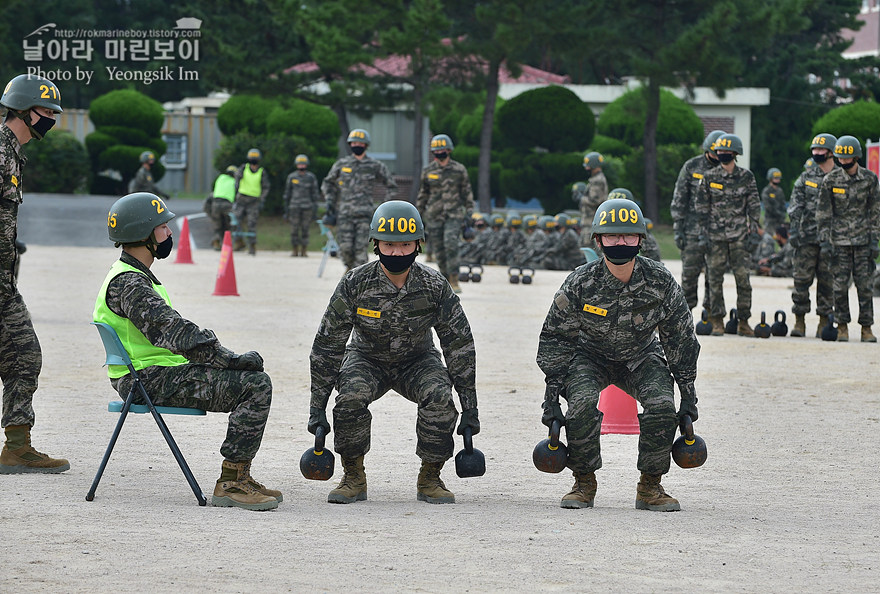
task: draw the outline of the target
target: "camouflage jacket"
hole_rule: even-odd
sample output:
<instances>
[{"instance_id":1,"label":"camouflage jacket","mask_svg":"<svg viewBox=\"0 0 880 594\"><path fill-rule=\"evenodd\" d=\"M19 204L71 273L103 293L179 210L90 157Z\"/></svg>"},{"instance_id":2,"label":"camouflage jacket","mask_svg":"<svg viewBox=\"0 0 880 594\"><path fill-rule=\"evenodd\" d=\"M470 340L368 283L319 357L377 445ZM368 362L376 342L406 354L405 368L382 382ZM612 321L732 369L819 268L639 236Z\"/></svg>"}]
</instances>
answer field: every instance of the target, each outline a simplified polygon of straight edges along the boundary
<instances>
[{"instance_id":1,"label":"camouflage jacket","mask_svg":"<svg viewBox=\"0 0 880 594\"><path fill-rule=\"evenodd\" d=\"M450 376L464 411L477 406L475 382L475 347L470 327L458 297L444 277L437 271L417 262L413 264L403 288L399 289L390 282L377 260L348 271L339 282L320 323L310 354L311 378L311 406L325 408L337 380L346 351L355 351L367 359L389 369L435 352L432 327L437 334Z\"/></svg>"},{"instance_id":2,"label":"camouflage jacket","mask_svg":"<svg viewBox=\"0 0 880 594\"><path fill-rule=\"evenodd\" d=\"M581 204L581 200L586 196L586 190L580 190L573 186L572 189L572 201L579 209Z\"/></svg>"},{"instance_id":3,"label":"camouflage jacket","mask_svg":"<svg viewBox=\"0 0 880 594\"><path fill-rule=\"evenodd\" d=\"M392 199L397 189L397 185L386 166L380 161L373 159L366 155L360 160L351 154L336 161L322 183L321 190L327 202L341 217L371 217L374 211L374 189L377 184L383 184L386 188L386 200Z\"/></svg>"},{"instance_id":4,"label":"camouflage jacket","mask_svg":"<svg viewBox=\"0 0 880 594\"><path fill-rule=\"evenodd\" d=\"M736 165L730 174L720 165L707 171L700 183L695 204L703 234L711 241L739 241L745 239L748 234L755 231L759 227L760 205L755 179L751 171Z\"/></svg>"},{"instance_id":5,"label":"camouflage jacket","mask_svg":"<svg viewBox=\"0 0 880 594\"><path fill-rule=\"evenodd\" d=\"M460 240L459 259L461 263L470 265L487 263L491 258L491 254L493 239L496 233L491 229L485 229L481 231L476 231L475 238L469 242Z\"/></svg>"},{"instance_id":6,"label":"camouflage jacket","mask_svg":"<svg viewBox=\"0 0 880 594\"><path fill-rule=\"evenodd\" d=\"M775 231L776 227L780 225L785 221L786 213L786 209L785 205L786 199L785 192L781 186L774 186L768 183L761 193L761 201L764 212L764 225L771 234Z\"/></svg>"},{"instance_id":7,"label":"camouflage jacket","mask_svg":"<svg viewBox=\"0 0 880 594\"><path fill-rule=\"evenodd\" d=\"M527 235L525 241L515 255L515 264L522 266L538 267L544 258L549 244L549 238L541 229L536 229Z\"/></svg>"},{"instance_id":8,"label":"camouflage jacket","mask_svg":"<svg viewBox=\"0 0 880 594\"><path fill-rule=\"evenodd\" d=\"M115 314L128 319L153 345L183 356L191 362L225 369L234 353L221 345L214 332L208 329L202 329L184 318L166 302L153 288L151 282L161 284L147 267L133 256L123 252L120 258L123 262L143 271L146 275L135 272L123 272L110 281L106 295L106 304Z\"/></svg>"},{"instance_id":9,"label":"camouflage jacket","mask_svg":"<svg viewBox=\"0 0 880 594\"><path fill-rule=\"evenodd\" d=\"M459 219L463 220L470 217L474 209L473 193L466 168L460 163L451 159L444 167L436 160L432 161L421 173L420 184L416 205L426 224Z\"/></svg>"},{"instance_id":10,"label":"camouflage jacket","mask_svg":"<svg viewBox=\"0 0 880 594\"><path fill-rule=\"evenodd\" d=\"M13 295L16 290L16 282L14 276L14 269L18 254L15 245L17 234L18 208L22 201L22 193L21 172L26 162L26 158L22 152L22 147L12 130L4 125L0 125L0 296L7 297Z\"/></svg>"},{"instance_id":11,"label":"camouflage jacket","mask_svg":"<svg viewBox=\"0 0 880 594\"><path fill-rule=\"evenodd\" d=\"M675 186L670 209L674 224L675 233L680 233L691 239L696 239L700 233L700 224L695 205L699 186L706 172L715 166L703 154L692 158L685 162L678 175Z\"/></svg>"},{"instance_id":12,"label":"camouflage jacket","mask_svg":"<svg viewBox=\"0 0 880 594\"><path fill-rule=\"evenodd\" d=\"M788 241L784 246L770 257L768 261L771 270L770 275L774 277L789 277L793 276L793 258L794 250Z\"/></svg>"},{"instance_id":13,"label":"camouflage jacket","mask_svg":"<svg viewBox=\"0 0 880 594\"><path fill-rule=\"evenodd\" d=\"M693 319L680 286L665 266L637 255L631 280L625 285L610 273L603 257L580 267L567 277L555 296L540 333L537 362L546 377L546 398L555 400L564 394L564 381L577 354L597 360L623 363L632 371L650 356L665 357L675 380L680 386L687 386L695 382L700 346L695 336Z\"/></svg>"},{"instance_id":14,"label":"camouflage jacket","mask_svg":"<svg viewBox=\"0 0 880 594\"><path fill-rule=\"evenodd\" d=\"M492 240L490 246L490 260L503 264L508 260L509 246L512 233L509 228L504 227L493 232Z\"/></svg>"},{"instance_id":15,"label":"camouflage jacket","mask_svg":"<svg viewBox=\"0 0 880 594\"><path fill-rule=\"evenodd\" d=\"M597 174L592 176L589 181L586 193L581 200L580 205L580 213L582 224L585 228L591 226L596 210L607 198L609 192L607 181L602 171Z\"/></svg>"},{"instance_id":16,"label":"camouflage jacket","mask_svg":"<svg viewBox=\"0 0 880 594\"><path fill-rule=\"evenodd\" d=\"M641 255L657 262L661 262L661 257L659 245L656 239L650 231L649 231L642 242L640 252Z\"/></svg>"},{"instance_id":17,"label":"camouflage jacket","mask_svg":"<svg viewBox=\"0 0 880 594\"><path fill-rule=\"evenodd\" d=\"M791 226L790 236L798 236L802 243L819 243L818 226L816 216L819 200L819 189L826 174L819 166L813 165L802 172L794 184L788 210Z\"/></svg>"},{"instance_id":18,"label":"camouflage jacket","mask_svg":"<svg viewBox=\"0 0 880 594\"><path fill-rule=\"evenodd\" d=\"M317 179L315 175L309 171L302 171L296 170L289 174L286 180L283 198L284 212L288 212L292 209L317 209L321 199Z\"/></svg>"},{"instance_id":19,"label":"camouflage jacket","mask_svg":"<svg viewBox=\"0 0 880 594\"><path fill-rule=\"evenodd\" d=\"M776 253L777 242L769 231L765 230L758 245L752 255L752 264L755 268L761 260L768 259Z\"/></svg>"},{"instance_id":20,"label":"camouflage jacket","mask_svg":"<svg viewBox=\"0 0 880 594\"><path fill-rule=\"evenodd\" d=\"M129 185L129 192L148 192L162 196L166 195L155 185L151 171L142 166L138 170Z\"/></svg>"},{"instance_id":21,"label":"camouflage jacket","mask_svg":"<svg viewBox=\"0 0 880 594\"><path fill-rule=\"evenodd\" d=\"M856 174L852 176L840 167L836 168L827 174L820 185L817 214L817 218L820 240L830 240L833 245L846 246L857 246L877 243L880 232L880 191L877 174L859 165Z\"/></svg>"},{"instance_id":22,"label":"camouflage jacket","mask_svg":"<svg viewBox=\"0 0 880 594\"><path fill-rule=\"evenodd\" d=\"M580 243L579 236L571 227L566 227L564 231L558 234L558 237L548 251L550 255L561 258L566 262L584 260L583 254L580 250Z\"/></svg>"}]
</instances>

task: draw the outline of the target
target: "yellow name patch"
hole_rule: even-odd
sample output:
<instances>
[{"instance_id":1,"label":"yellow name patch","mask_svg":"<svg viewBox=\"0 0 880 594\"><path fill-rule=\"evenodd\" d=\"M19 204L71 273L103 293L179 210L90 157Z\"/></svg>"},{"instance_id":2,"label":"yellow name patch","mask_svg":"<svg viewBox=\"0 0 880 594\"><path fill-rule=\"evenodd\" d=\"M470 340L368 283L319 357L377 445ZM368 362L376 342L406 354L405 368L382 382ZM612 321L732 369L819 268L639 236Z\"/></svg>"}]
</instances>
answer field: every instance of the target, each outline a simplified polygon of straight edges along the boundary
<instances>
[{"instance_id":1,"label":"yellow name patch","mask_svg":"<svg viewBox=\"0 0 880 594\"><path fill-rule=\"evenodd\" d=\"M298 179L293 179L290 181L294 184L298 184L300 183Z\"/></svg>"},{"instance_id":2,"label":"yellow name patch","mask_svg":"<svg viewBox=\"0 0 880 594\"><path fill-rule=\"evenodd\" d=\"M584 304L583 311L594 314L602 316L607 316L607 310L592 305Z\"/></svg>"},{"instance_id":3,"label":"yellow name patch","mask_svg":"<svg viewBox=\"0 0 880 594\"><path fill-rule=\"evenodd\" d=\"M807 186L815 188L818 188L818 184L816 182L808 181L808 180L804 182Z\"/></svg>"},{"instance_id":4,"label":"yellow name patch","mask_svg":"<svg viewBox=\"0 0 880 594\"><path fill-rule=\"evenodd\" d=\"M439 179L439 175L435 174L429 174L426 176L430 179L436 180Z\"/></svg>"},{"instance_id":5,"label":"yellow name patch","mask_svg":"<svg viewBox=\"0 0 880 594\"><path fill-rule=\"evenodd\" d=\"M838 194L844 194L846 193L846 189L842 188L832 188L833 193Z\"/></svg>"},{"instance_id":6,"label":"yellow name patch","mask_svg":"<svg viewBox=\"0 0 880 594\"><path fill-rule=\"evenodd\" d=\"M694 172L693 174L692 172L692 177L696 179L703 179L704 176L702 174Z\"/></svg>"},{"instance_id":7,"label":"yellow name patch","mask_svg":"<svg viewBox=\"0 0 880 594\"><path fill-rule=\"evenodd\" d=\"M723 189L723 185L721 184L716 183L712 182L711 184L710 182L710 187L714 189Z\"/></svg>"},{"instance_id":8,"label":"yellow name patch","mask_svg":"<svg viewBox=\"0 0 880 594\"><path fill-rule=\"evenodd\" d=\"M16 188L18 185L18 181L16 176L12 174L11 178L11 182Z\"/></svg>"},{"instance_id":9,"label":"yellow name patch","mask_svg":"<svg viewBox=\"0 0 880 594\"><path fill-rule=\"evenodd\" d=\"M352 172L352 168L348 167L343 167L342 166L341 171L345 173L350 173Z\"/></svg>"},{"instance_id":10,"label":"yellow name patch","mask_svg":"<svg viewBox=\"0 0 880 594\"><path fill-rule=\"evenodd\" d=\"M381 317L381 312L367 309L363 308L357 308L357 314L360 315L373 318L377 318L377 319Z\"/></svg>"},{"instance_id":11,"label":"yellow name patch","mask_svg":"<svg viewBox=\"0 0 880 594\"><path fill-rule=\"evenodd\" d=\"M769 193L769 197L774 198L777 196L773 193Z\"/></svg>"}]
</instances>

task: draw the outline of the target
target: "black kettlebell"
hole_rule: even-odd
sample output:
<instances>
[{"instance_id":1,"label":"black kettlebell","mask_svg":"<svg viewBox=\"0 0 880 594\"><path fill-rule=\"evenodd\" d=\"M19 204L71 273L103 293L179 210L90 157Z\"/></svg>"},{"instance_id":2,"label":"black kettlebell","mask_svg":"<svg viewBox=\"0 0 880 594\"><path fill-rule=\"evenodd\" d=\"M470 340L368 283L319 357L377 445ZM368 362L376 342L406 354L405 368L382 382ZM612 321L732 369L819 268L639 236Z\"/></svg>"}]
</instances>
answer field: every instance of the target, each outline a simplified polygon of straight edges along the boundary
<instances>
[{"instance_id":1,"label":"black kettlebell","mask_svg":"<svg viewBox=\"0 0 880 594\"><path fill-rule=\"evenodd\" d=\"M771 335L771 328L766 322L766 313L762 311L761 316L760 323L755 326L753 330L756 337L761 338L769 338Z\"/></svg>"},{"instance_id":2,"label":"black kettlebell","mask_svg":"<svg viewBox=\"0 0 880 594\"><path fill-rule=\"evenodd\" d=\"M315 434L315 443L314 448L307 449L303 454L300 460L300 469L304 477L311 480L329 480L334 473L335 461L333 453L325 447L325 431L323 427L318 427Z\"/></svg>"},{"instance_id":3,"label":"black kettlebell","mask_svg":"<svg viewBox=\"0 0 880 594\"><path fill-rule=\"evenodd\" d=\"M479 477L484 475L486 468L484 455L480 450L473 447L472 434L472 430L469 426L464 429L463 439L464 443L464 449L459 452L455 457L455 466L457 476L461 478Z\"/></svg>"},{"instance_id":4,"label":"black kettlebell","mask_svg":"<svg viewBox=\"0 0 880 594\"><path fill-rule=\"evenodd\" d=\"M786 316L785 312L781 310L777 310L774 316L774 322L771 327L771 331L773 336L786 336L788 332L788 328L786 324Z\"/></svg>"},{"instance_id":5,"label":"black kettlebell","mask_svg":"<svg viewBox=\"0 0 880 594\"><path fill-rule=\"evenodd\" d=\"M514 266L508 267L509 281L512 284L518 284L520 281L520 275L522 274L522 270L519 268ZM512 272L516 270L518 272Z\"/></svg>"},{"instance_id":6,"label":"black kettlebell","mask_svg":"<svg viewBox=\"0 0 880 594\"><path fill-rule=\"evenodd\" d=\"M532 284L533 277L535 273L535 270L531 268L522 268L522 284Z\"/></svg>"},{"instance_id":7,"label":"black kettlebell","mask_svg":"<svg viewBox=\"0 0 880 594\"><path fill-rule=\"evenodd\" d=\"M681 436L674 441L672 448L672 458L677 465L682 468L695 468L703 465L707 458L707 449L705 441L700 437L694 433L692 421L690 415L683 415L680 424Z\"/></svg>"},{"instance_id":8,"label":"black kettlebell","mask_svg":"<svg viewBox=\"0 0 880 594\"><path fill-rule=\"evenodd\" d=\"M730 317L727 323L726 323L724 332L727 334L737 334L737 328L738 324L737 311L736 309L730 309Z\"/></svg>"},{"instance_id":9,"label":"black kettlebell","mask_svg":"<svg viewBox=\"0 0 880 594\"><path fill-rule=\"evenodd\" d=\"M838 331L834 324L834 315L829 313L827 325L822 328L820 336L823 341L836 341L838 337Z\"/></svg>"},{"instance_id":10,"label":"black kettlebell","mask_svg":"<svg viewBox=\"0 0 880 594\"><path fill-rule=\"evenodd\" d=\"M483 267L480 265L471 266L470 280L475 283L479 283L482 279Z\"/></svg>"},{"instance_id":11,"label":"black kettlebell","mask_svg":"<svg viewBox=\"0 0 880 594\"><path fill-rule=\"evenodd\" d=\"M710 335L713 328L712 324L708 320L708 311L704 308L701 315L701 321L696 324L695 330L697 335Z\"/></svg>"},{"instance_id":12,"label":"black kettlebell","mask_svg":"<svg viewBox=\"0 0 880 594\"><path fill-rule=\"evenodd\" d=\"M548 438L543 440L536 445L533 452L533 462L538 470L549 473L558 473L563 471L566 467L568 455L566 446L560 441L561 423L559 420L554 420L550 428L550 433Z\"/></svg>"},{"instance_id":13,"label":"black kettlebell","mask_svg":"<svg viewBox=\"0 0 880 594\"><path fill-rule=\"evenodd\" d=\"M468 282L470 279L470 273L471 267L466 265L461 265L459 268L458 278L459 282ZM462 271L461 268L467 268L467 271Z\"/></svg>"}]
</instances>

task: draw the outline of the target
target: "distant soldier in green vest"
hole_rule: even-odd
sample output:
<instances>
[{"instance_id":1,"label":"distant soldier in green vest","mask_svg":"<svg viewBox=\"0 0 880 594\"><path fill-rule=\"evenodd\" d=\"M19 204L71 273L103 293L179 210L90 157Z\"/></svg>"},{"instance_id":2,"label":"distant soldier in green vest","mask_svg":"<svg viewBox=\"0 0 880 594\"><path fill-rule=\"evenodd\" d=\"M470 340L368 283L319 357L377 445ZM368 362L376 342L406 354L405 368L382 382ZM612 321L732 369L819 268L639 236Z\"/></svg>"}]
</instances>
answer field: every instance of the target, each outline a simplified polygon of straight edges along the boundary
<instances>
[{"instance_id":1,"label":"distant soldier in green vest","mask_svg":"<svg viewBox=\"0 0 880 594\"><path fill-rule=\"evenodd\" d=\"M205 206L205 212L212 221L213 231L212 247L216 250L220 250L225 232L230 229L230 222L229 213L232 209L235 198L235 176L238 169L234 166L230 165L225 171L219 175L215 181L212 193L207 200Z\"/></svg>"},{"instance_id":2,"label":"distant soldier in green vest","mask_svg":"<svg viewBox=\"0 0 880 594\"><path fill-rule=\"evenodd\" d=\"M117 200L107 215L109 239L123 248L121 256L110 268L96 300L93 319L113 327L129 355L145 389L156 406L193 407L209 411L230 413L227 434L220 451L224 458L220 477L213 492L212 506L237 507L257 511L275 509L282 500L282 492L264 487L250 476L250 465L260 446L271 404L272 388L270 378L263 371L263 359L255 350L239 355L222 346L213 331L204 329L183 318L172 307L167 291L150 269L155 260L167 258L173 247L172 233L167 223L176 216L158 196L146 192L130 194ZM126 366L108 365L111 385L124 397L129 393L133 382Z\"/></svg>"},{"instance_id":3,"label":"distant soldier in green vest","mask_svg":"<svg viewBox=\"0 0 880 594\"><path fill-rule=\"evenodd\" d=\"M252 148L247 152L247 163L240 166L235 175L235 201L234 210L240 232L247 228L246 236L249 255L256 255L256 234L259 215L269 191L270 187L269 176L260 165L262 155L260 149ZM236 251L244 250L245 240L240 236L236 239L235 246Z\"/></svg>"}]
</instances>

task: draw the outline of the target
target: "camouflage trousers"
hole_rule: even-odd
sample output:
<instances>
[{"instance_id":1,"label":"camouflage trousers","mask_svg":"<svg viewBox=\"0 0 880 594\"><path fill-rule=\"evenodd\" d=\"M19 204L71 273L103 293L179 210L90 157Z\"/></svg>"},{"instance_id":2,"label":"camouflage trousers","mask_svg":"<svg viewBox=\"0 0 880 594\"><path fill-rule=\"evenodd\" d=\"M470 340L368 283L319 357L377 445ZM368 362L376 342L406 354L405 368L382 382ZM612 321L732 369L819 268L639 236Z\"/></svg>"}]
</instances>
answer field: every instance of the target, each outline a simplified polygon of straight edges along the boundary
<instances>
[{"instance_id":1,"label":"camouflage trousers","mask_svg":"<svg viewBox=\"0 0 880 594\"><path fill-rule=\"evenodd\" d=\"M688 237L684 247L681 251L682 271L681 285L689 308L694 309L698 302L698 283L700 274L704 274L704 290L703 307L709 312L709 283L706 271L706 259L708 248L700 245L699 240L695 237Z\"/></svg>"},{"instance_id":2,"label":"camouflage trousers","mask_svg":"<svg viewBox=\"0 0 880 594\"><path fill-rule=\"evenodd\" d=\"M392 389L417 405L416 434L417 438L416 453L424 462L444 462L453 456L453 433L458 414L452 399L452 383L448 372L441 361L439 353L429 352L414 360L391 366L372 361L356 351L348 351L344 358L337 385L338 392L333 410L334 447L341 458L356 458L366 454L370 449L372 416L367 407Z\"/></svg>"},{"instance_id":3,"label":"camouflage trousers","mask_svg":"<svg viewBox=\"0 0 880 594\"><path fill-rule=\"evenodd\" d=\"M2 427L13 425L34 425L35 417L32 403L42 365L41 348L32 323L30 315L18 290L13 289L13 295L3 294L0 318L0 378L3 384L3 400Z\"/></svg>"},{"instance_id":4,"label":"camouflage trousers","mask_svg":"<svg viewBox=\"0 0 880 594\"><path fill-rule=\"evenodd\" d=\"M747 248L745 239L738 241L711 241L706 260L709 289L710 315L723 318L726 312L723 291L724 274L727 269L728 264L733 272L735 280L737 293L737 316L739 320L748 320L751 314L752 292L750 281L750 275L751 253Z\"/></svg>"},{"instance_id":5,"label":"camouflage trousers","mask_svg":"<svg viewBox=\"0 0 880 594\"><path fill-rule=\"evenodd\" d=\"M873 291L872 287L875 265L870 255L870 246L863 246L835 246L833 251L831 265L834 289L834 308L835 320L839 323L848 324L851 320L848 296L848 283L851 274L856 287L859 305L858 325L869 326L873 324Z\"/></svg>"},{"instance_id":6,"label":"camouflage trousers","mask_svg":"<svg viewBox=\"0 0 880 594\"><path fill-rule=\"evenodd\" d=\"M238 462L252 460L259 449L266 424L272 399L272 385L269 376L263 372L221 369L193 364L172 367L153 366L140 371L139 375L146 391L155 405L198 408L211 412L230 412L226 437L219 451L225 459ZM133 383L129 374L110 382L123 399L127 397ZM136 394L135 403L142 403Z\"/></svg>"},{"instance_id":7,"label":"camouflage trousers","mask_svg":"<svg viewBox=\"0 0 880 594\"><path fill-rule=\"evenodd\" d=\"M226 231L231 229L229 214L233 207L233 203L228 200L221 198L211 198L210 212L208 214L212 224L213 234L213 240L222 242Z\"/></svg>"},{"instance_id":8,"label":"camouflage trousers","mask_svg":"<svg viewBox=\"0 0 880 594\"><path fill-rule=\"evenodd\" d=\"M638 415L640 428L637 467L640 471L652 474L666 474L670 467L670 452L677 425L677 418L674 399L673 380L665 360L653 354L631 371L625 363L602 360L592 356L580 355L574 359L565 382L565 396L568 403L565 431L568 451L568 467L579 473L589 473L601 468L600 438L603 413L598 408L600 392L612 383L635 398L643 406L643 412Z\"/></svg>"},{"instance_id":9,"label":"camouflage trousers","mask_svg":"<svg viewBox=\"0 0 880 594\"><path fill-rule=\"evenodd\" d=\"M369 242L370 224L371 217L345 217L339 216L335 235L340 251L340 257L348 270L367 262L367 247Z\"/></svg>"},{"instance_id":10,"label":"camouflage trousers","mask_svg":"<svg viewBox=\"0 0 880 594\"><path fill-rule=\"evenodd\" d=\"M818 315L826 316L833 312L833 278L831 272L831 258L828 251L822 251L818 243L800 244L795 250L793 257L793 272L794 288L792 294L792 313L801 315L811 312L809 289L815 278L816 281L816 311Z\"/></svg>"},{"instance_id":11,"label":"camouflage trousers","mask_svg":"<svg viewBox=\"0 0 880 594\"><path fill-rule=\"evenodd\" d=\"M249 196L238 194L234 204L234 211L238 225L238 231L249 233L243 236L247 244L252 245L256 245L256 238L257 226L261 208L261 201L259 197Z\"/></svg>"},{"instance_id":12,"label":"camouflage trousers","mask_svg":"<svg viewBox=\"0 0 880 594\"><path fill-rule=\"evenodd\" d=\"M458 275L460 262L459 257L459 238L461 234L461 221L457 219L449 219L444 221L432 221L426 224L425 229L427 242L431 245L432 253L438 266L439 271L445 276Z\"/></svg>"},{"instance_id":13,"label":"camouflage trousers","mask_svg":"<svg viewBox=\"0 0 880 594\"><path fill-rule=\"evenodd\" d=\"M288 212L288 218L291 228L291 244L294 248L298 246L306 247L308 244L310 226L315 217L315 210L310 207L308 208L290 208Z\"/></svg>"}]
</instances>

